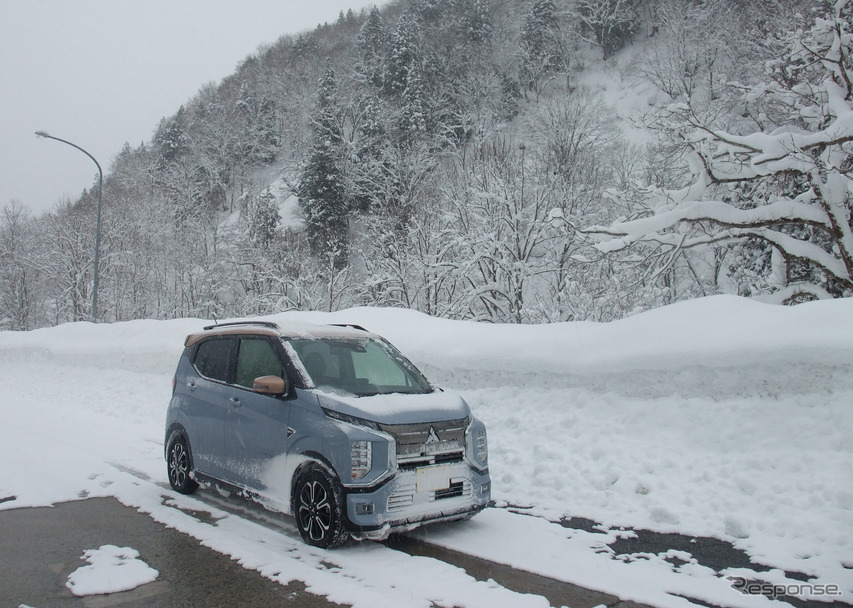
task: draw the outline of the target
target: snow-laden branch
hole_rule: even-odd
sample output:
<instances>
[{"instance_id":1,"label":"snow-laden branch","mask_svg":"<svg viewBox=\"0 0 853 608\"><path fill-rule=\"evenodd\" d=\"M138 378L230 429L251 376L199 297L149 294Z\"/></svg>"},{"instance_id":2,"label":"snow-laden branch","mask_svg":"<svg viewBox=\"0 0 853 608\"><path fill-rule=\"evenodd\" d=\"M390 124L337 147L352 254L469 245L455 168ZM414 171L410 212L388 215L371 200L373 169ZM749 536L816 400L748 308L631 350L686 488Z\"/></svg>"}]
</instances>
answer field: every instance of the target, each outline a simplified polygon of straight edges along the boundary
<instances>
[{"instance_id":1,"label":"snow-laden branch","mask_svg":"<svg viewBox=\"0 0 853 608\"><path fill-rule=\"evenodd\" d=\"M825 127L815 132L793 125L783 125L768 133L760 132L744 135L738 135L709 127L684 104L672 105L670 112L694 128L694 133L687 141L699 154L712 182L717 183L748 180L787 172L808 174L814 166L814 156L829 148L840 147L849 142L853 142L853 110L846 99L847 90L830 80L826 80L817 90L827 99L821 110L826 119L830 121Z\"/></svg>"},{"instance_id":2,"label":"snow-laden branch","mask_svg":"<svg viewBox=\"0 0 853 608\"><path fill-rule=\"evenodd\" d=\"M630 242L623 238L615 238L599 244L597 248L604 253L611 253L625 249L634 243L640 241L677 252L709 245L752 238L759 239L777 248L791 258L807 261L831 275L841 282L848 280L848 271L842 260L819 246L765 226L756 225L739 227L732 227L728 229L715 231L711 234L688 235L676 233L647 233Z\"/></svg>"},{"instance_id":3,"label":"snow-laden branch","mask_svg":"<svg viewBox=\"0 0 853 608\"><path fill-rule=\"evenodd\" d=\"M721 227L754 229L782 223L802 223L829 230L829 224L826 214L819 208L792 200L785 200L752 209L738 209L728 203L717 201L696 201L689 204L678 205L673 209L651 216L631 221L614 224L608 227L596 226L587 229L583 232L599 236L600 241L596 248L605 253L621 250L652 234L659 233L680 223L713 224Z\"/></svg>"},{"instance_id":4,"label":"snow-laden branch","mask_svg":"<svg viewBox=\"0 0 853 608\"><path fill-rule=\"evenodd\" d=\"M818 299L832 299L832 295L824 289L815 285L804 283L795 283L779 290L767 296L762 296L755 299L772 304L782 304L795 298L806 295Z\"/></svg>"},{"instance_id":5,"label":"snow-laden branch","mask_svg":"<svg viewBox=\"0 0 853 608\"><path fill-rule=\"evenodd\" d=\"M646 216L603 226L593 226L582 231L598 240L597 248L606 254L622 251L639 244L668 252L664 257L670 265L678 251L753 237L769 245L788 260L797 259L824 273L847 294L853 294L853 170L853 114L848 57L853 50L853 37L845 30L849 26L840 14L846 0L836 4L834 19L818 19L814 28L795 42L785 68L804 79L787 89L776 83L755 87L745 93L746 104L762 95L789 112L786 122L771 131L742 134L728 132L703 121L688 103L673 104L668 111L681 132L689 130L681 139L688 149L687 159L693 178L682 190L651 190L643 203ZM720 191L751 182L761 183L767 203L758 198L741 206L720 200ZM814 286L813 294L829 293L821 286Z\"/></svg>"}]
</instances>

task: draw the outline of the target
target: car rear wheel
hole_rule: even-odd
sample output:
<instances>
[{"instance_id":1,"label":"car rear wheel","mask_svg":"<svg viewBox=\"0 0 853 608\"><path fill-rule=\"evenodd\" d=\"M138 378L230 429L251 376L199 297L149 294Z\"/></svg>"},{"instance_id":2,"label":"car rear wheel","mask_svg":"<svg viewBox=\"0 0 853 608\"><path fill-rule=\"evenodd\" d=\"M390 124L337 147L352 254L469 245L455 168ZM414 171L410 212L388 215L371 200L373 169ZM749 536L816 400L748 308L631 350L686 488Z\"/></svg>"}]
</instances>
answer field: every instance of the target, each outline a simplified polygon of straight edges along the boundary
<instances>
[{"instance_id":1,"label":"car rear wheel","mask_svg":"<svg viewBox=\"0 0 853 608\"><path fill-rule=\"evenodd\" d=\"M343 544L349 535L344 526L343 501L340 485L326 470L317 466L313 466L298 476L294 489L294 503L297 526L301 536L307 544L322 548L333 548Z\"/></svg>"},{"instance_id":2,"label":"car rear wheel","mask_svg":"<svg viewBox=\"0 0 853 608\"><path fill-rule=\"evenodd\" d=\"M190 476L191 466L191 459L186 439L182 434L176 433L171 437L167 450L167 467L170 486L176 491L183 494L191 494L197 489L198 485Z\"/></svg>"}]
</instances>

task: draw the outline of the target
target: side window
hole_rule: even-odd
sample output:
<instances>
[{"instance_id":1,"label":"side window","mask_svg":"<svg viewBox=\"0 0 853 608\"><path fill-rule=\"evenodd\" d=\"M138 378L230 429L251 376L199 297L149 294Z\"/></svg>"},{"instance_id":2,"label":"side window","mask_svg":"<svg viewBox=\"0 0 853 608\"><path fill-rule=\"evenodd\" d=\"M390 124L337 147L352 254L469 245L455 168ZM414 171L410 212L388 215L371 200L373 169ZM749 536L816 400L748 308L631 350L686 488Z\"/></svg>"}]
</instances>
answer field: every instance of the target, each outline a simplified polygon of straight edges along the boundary
<instances>
[{"instance_id":1,"label":"side window","mask_svg":"<svg viewBox=\"0 0 853 608\"><path fill-rule=\"evenodd\" d=\"M200 375L210 379L227 382L232 343L232 339L212 339L200 343L196 351L193 365Z\"/></svg>"},{"instance_id":2,"label":"side window","mask_svg":"<svg viewBox=\"0 0 853 608\"><path fill-rule=\"evenodd\" d=\"M241 386L251 388L255 379L262 376L273 376L284 377L281 360L270 342L263 338L241 338L237 364L235 383Z\"/></svg>"}]
</instances>

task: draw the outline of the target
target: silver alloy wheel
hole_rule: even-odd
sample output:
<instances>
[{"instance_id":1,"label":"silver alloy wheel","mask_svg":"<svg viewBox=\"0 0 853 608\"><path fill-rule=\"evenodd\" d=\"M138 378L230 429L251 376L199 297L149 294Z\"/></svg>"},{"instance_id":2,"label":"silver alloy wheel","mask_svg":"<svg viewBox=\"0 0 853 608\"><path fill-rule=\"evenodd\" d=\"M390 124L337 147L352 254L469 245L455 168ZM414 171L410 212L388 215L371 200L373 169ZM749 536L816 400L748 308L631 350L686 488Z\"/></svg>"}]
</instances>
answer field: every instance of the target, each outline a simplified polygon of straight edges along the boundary
<instances>
[{"instance_id":1,"label":"silver alloy wheel","mask_svg":"<svg viewBox=\"0 0 853 608\"><path fill-rule=\"evenodd\" d=\"M198 488L198 484L192 477L193 466L192 455L188 438L181 431L174 431L167 442L166 458L169 483L173 490L183 494L191 494Z\"/></svg>"},{"instance_id":2,"label":"silver alloy wheel","mask_svg":"<svg viewBox=\"0 0 853 608\"><path fill-rule=\"evenodd\" d=\"M293 512L300 535L307 544L324 549L330 549L340 546L350 537L345 524L346 520L345 503L341 486L336 475L318 463L311 463L297 475L293 488Z\"/></svg>"},{"instance_id":3,"label":"silver alloy wheel","mask_svg":"<svg viewBox=\"0 0 853 608\"><path fill-rule=\"evenodd\" d=\"M179 439L173 442L169 458L169 476L171 485L176 488L185 486L189 470L189 458L185 447L183 441Z\"/></svg>"},{"instance_id":4,"label":"silver alloy wheel","mask_svg":"<svg viewBox=\"0 0 853 608\"><path fill-rule=\"evenodd\" d=\"M298 517L302 528L312 541L320 543L328 535L332 524L333 513L326 488L318 481L308 481L302 486L299 498Z\"/></svg>"}]
</instances>

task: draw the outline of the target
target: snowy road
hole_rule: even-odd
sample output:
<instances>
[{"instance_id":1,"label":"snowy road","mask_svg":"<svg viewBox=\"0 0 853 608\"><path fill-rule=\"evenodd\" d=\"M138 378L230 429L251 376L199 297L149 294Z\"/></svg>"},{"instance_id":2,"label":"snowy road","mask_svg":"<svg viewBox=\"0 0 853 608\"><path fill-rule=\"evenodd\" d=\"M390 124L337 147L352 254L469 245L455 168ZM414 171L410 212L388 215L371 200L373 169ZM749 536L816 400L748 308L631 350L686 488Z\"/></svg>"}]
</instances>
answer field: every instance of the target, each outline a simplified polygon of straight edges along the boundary
<instances>
[{"instance_id":1,"label":"snowy road","mask_svg":"<svg viewBox=\"0 0 853 608\"><path fill-rule=\"evenodd\" d=\"M436 320L401 311L359 309L330 315L302 313L293 317L357 322L385 335L442 384L459 389L489 427L494 496L499 504L464 524L422 529L415 537L455 551L662 608L706 604L736 607L820 605L827 601L851 603L853 596L853 451L848 430L853 427L853 307L849 301L785 309L727 298L715 298L648 313L612 325L579 324L545 327L498 327ZM332 553L305 547L287 524L270 526L258 510L241 513L209 492L186 498L167 489L162 451L163 420L174 366L184 335L202 324L196 320L95 325L80 323L21 334L0 333L0 509L53 504L84 497L111 496L277 582L302 581L312 593L357 606L548 606L545 597L516 593L495 582L479 581L457 566L372 543L352 544ZM630 528L722 540L764 566L715 568L685 549L615 550L641 533ZM735 591L728 575L796 591L800 599L787 601ZM567 517L587 518L601 525L560 526Z\"/></svg>"}]
</instances>

